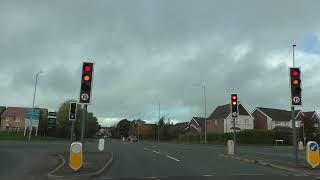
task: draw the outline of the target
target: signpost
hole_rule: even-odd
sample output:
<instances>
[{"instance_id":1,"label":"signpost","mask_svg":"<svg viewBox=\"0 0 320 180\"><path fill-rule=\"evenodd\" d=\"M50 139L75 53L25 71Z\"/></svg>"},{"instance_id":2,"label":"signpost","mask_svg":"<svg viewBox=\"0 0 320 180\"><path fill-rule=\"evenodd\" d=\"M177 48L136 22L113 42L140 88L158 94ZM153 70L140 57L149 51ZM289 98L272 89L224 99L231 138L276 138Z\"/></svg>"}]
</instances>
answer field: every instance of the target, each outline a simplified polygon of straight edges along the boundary
<instances>
[{"instance_id":1,"label":"signpost","mask_svg":"<svg viewBox=\"0 0 320 180\"><path fill-rule=\"evenodd\" d=\"M306 151L306 156L307 162L312 166L310 167L314 168L318 166L319 166L319 147L317 143L313 141L309 141L307 144Z\"/></svg>"},{"instance_id":2,"label":"signpost","mask_svg":"<svg viewBox=\"0 0 320 180\"><path fill-rule=\"evenodd\" d=\"M48 112L48 119L47 124L48 130L55 129L56 123L56 112Z\"/></svg>"},{"instance_id":3,"label":"signpost","mask_svg":"<svg viewBox=\"0 0 320 180\"><path fill-rule=\"evenodd\" d=\"M26 133L26 128L29 127L29 141L31 140L32 128L35 127L36 129L36 135L37 137L37 133L39 124L40 113L40 109L38 108L28 108L27 110L25 122L25 126L24 137Z\"/></svg>"},{"instance_id":4,"label":"signpost","mask_svg":"<svg viewBox=\"0 0 320 180\"><path fill-rule=\"evenodd\" d=\"M71 144L70 149L69 164L70 168L74 170L74 171L78 171L82 166L83 162L83 156L82 143L78 142L75 142Z\"/></svg>"}]
</instances>

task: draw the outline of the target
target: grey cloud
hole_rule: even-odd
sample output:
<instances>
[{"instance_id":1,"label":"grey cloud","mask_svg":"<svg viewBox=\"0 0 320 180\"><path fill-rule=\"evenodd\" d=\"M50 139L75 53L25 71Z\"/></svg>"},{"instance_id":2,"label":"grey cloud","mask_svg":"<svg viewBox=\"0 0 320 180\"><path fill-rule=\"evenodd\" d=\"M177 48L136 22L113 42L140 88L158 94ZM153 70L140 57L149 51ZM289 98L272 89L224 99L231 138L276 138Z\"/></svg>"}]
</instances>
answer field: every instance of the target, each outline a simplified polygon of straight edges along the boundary
<instances>
[{"instance_id":1,"label":"grey cloud","mask_svg":"<svg viewBox=\"0 0 320 180\"><path fill-rule=\"evenodd\" d=\"M283 63L271 68L266 61L266 57L271 54L283 53L291 56L290 42L298 42L310 33L319 34L320 25L315 21L320 15L317 9L320 5L318 1L308 1L308 3L300 1L215 1L207 0L199 1L180 0L146 1L96 1L92 2L82 1L34 1L30 2L4 1L0 3L0 61L2 66L7 68L0 72L4 77L11 73L9 87L0 87L7 95L2 103L10 105L29 105L32 98L34 74L41 69L47 71L40 77L37 101L40 106L56 108L66 99L78 98L81 68L81 62L89 58L95 62L95 71L93 95L93 105L89 108L100 117L129 117L141 111L146 112L146 118L157 117L157 102L161 103L163 114L169 114L180 120L188 120L191 116L203 114L202 91L200 87L192 87L193 83L205 82L207 88L208 106L208 115L218 104L227 103L231 92L238 92L243 101L251 108L261 106L288 108L287 65ZM236 62L231 55L235 46L248 41L252 49ZM318 83L306 90L306 107L316 106L316 100L310 94L315 94ZM313 78L307 71L306 77Z\"/></svg>"}]
</instances>

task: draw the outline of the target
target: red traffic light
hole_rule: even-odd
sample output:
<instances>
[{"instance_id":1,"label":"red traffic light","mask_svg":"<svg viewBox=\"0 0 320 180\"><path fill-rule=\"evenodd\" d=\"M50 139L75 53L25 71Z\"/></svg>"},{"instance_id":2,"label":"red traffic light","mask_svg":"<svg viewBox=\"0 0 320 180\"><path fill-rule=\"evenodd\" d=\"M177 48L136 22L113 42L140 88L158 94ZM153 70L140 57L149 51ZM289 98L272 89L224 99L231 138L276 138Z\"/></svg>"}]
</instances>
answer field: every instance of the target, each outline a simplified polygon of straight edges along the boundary
<instances>
[{"instance_id":1,"label":"red traffic light","mask_svg":"<svg viewBox=\"0 0 320 180\"><path fill-rule=\"evenodd\" d=\"M297 70L295 70L292 72L292 76L296 77L299 76L300 72Z\"/></svg>"},{"instance_id":2,"label":"red traffic light","mask_svg":"<svg viewBox=\"0 0 320 180\"><path fill-rule=\"evenodd\" d=\"M86 72L90 72L92 68L90 67L92 66L86 65L84 68L84 69Z\"/></svg>"},{"instance_id":3,"label":"red traffic light","mask_svg":"<svg viewBox=\"0 0 320 180\"><path fill-rule=\"evenodd\" d=\"M238 98L236 96L232 96L232 99L235 100Z\"/></svg>"}]
</instances>

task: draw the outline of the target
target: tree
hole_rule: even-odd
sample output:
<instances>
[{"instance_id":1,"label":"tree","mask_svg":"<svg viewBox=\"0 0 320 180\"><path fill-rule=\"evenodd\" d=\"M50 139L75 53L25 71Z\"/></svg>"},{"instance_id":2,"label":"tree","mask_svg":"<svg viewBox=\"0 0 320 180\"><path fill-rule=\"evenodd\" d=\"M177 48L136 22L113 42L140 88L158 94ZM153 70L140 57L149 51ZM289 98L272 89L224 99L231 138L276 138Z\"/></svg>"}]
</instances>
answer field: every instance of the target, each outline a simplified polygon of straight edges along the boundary
<instances>
[{"instance_id":1,"label":"tree","mask_svg":"<svg viewBox=\"0 0 320 180\"><path fill-rule=\"evenodd\" d=\"M99 130L100 129L100 125L98 123L97 119L93 114L92 112L89 112L87 116L88 118L87 117L86 128L86 137L91 137L96 134Z\"/></svg>"},{"instance_id":2,"label":"tree","mask_svg":"<svg viewBox=\"0 0 320 180\"><path fill-rule=\"evenodd\" d=\"M75 102L77 101L71 99L64 102L63 102L59 109L57 113L57 122L56 126L57 134L58 137L63 137L67 138L70 137L71 133L71 126L72 122L70 121L69 120L69 114L70 102ZM99 127L97 119L92 112L88 112L87 114L86 129L85 137L92 137L99 129ZM77 112L75 126L75 133L76 139L79 139L81 135L81 124L82 116L84 109L80 107L82 106L79 104L77 104Z\"/></svg>"},{"instance_id":3,"label":"tree","mask_svg":"<svg viewBox=\"0 0 320 180\"><path fill-rule=\"evenodd\" d=\"M117 125L116 129L117 133L117 137L122 137L120 136L127 137L128 137L131 124L129 120L125 119L122 119Z\"/></svg>"},{"instance_id":4,"label":"tree","mask_svg":"<svg viewBox=\"0 0 320 180\"><path fill-rule=\"evenodd\" d=\"M155 135L154 129L154 125L152 124L140 124L139 127L139 133L140 139L154 139L154 133Z\"/></svg>"},{"instance_id":5,"label":"tree","mask_svg":"<svg viewBox=\"0 0 320 180\"><path fill-rule=\"evenodd\" d=\"M39 123L38 134L40 135L44 135L44 136L48 134L47 129L47 124L48 114L48 110L46 109L40 109L40 114Z\"/></svg>"},{"instance_id":6,"label":"tree","mask_svg":"<svg viewBox=\"0 0 320 180\"><path fill-rule=\"evenodd\" d=\"M304 133L306 138L306 142L310 141L315 139L314 135L315 131L314 124L313 120L309 118L303 118L303 121L302 119L303 126L302 125L300 129L299 127L299 132L300 138L303 142L303 129L304 127Z\"/></svg>"}]
</instances>

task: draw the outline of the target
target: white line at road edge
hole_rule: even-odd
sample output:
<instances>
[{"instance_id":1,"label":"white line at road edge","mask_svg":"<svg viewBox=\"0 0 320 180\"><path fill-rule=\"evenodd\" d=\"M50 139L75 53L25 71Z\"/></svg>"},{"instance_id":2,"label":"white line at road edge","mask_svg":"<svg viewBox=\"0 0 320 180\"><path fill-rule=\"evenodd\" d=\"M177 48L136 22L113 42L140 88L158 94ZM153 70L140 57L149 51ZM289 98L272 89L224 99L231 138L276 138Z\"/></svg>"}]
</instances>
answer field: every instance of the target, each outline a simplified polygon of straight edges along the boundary
<instances>
[{"instance_id":1,"label":"white line at road edge","mask_svg":"<svg viewBox=\"0 0 320 180\"><path fill-rule=\"evenodd\" d=\"M166 155L167 157L178 162L181 160L175 158L168 155Z\"/></svg>"}]
</instances>

